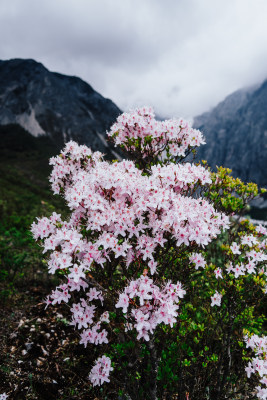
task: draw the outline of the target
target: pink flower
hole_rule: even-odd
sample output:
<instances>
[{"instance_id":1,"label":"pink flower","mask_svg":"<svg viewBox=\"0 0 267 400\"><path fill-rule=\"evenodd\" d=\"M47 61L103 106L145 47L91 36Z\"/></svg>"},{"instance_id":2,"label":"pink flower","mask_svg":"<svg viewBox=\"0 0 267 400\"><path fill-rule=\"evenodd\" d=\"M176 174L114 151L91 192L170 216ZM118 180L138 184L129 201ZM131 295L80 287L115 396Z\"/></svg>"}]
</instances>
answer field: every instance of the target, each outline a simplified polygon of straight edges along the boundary
<instances>
[{"instance_id":1,"label":"pink flower","mask_svg":"<svg viewBox=\"0 0 267 400\"><path fill-rule=\"evenodd\" d=\"M248 365L245 369L246 373L247 373L247 377L250 378L252 372L253 374L255 371L253 367L252 366L251 362L250 361Z\"/></svg>"},{"instance_id":2,"label":"pink flower","mask_svg":"<svg viewBox=\"0 0 267 400\"><path fill-rule=\"evenodd\" d=\"M220 278L223 279L222 272L223 271L219 268L218 268L214 271L216 279Z\"/></svg>"},{"instance_id":3,"label":"pink flower","mask_svg":"<svg viewBox=\"0 0 267 400\"><path fill-rule=\"evenodd\" d=\"M231 250L233 254L241 254L239 246L236 242L233 242L231 246L230 247Z\"/></svg>"},{"instance_id":4,"label":"pink flower","mask_svg":"<svg viewBox=\"0 0 267 400\"><path fill-rule=\"evenodd\" d=\"M109 317L109 313L110 312L106 311L101 315L100 320L102 322L104 322L109 323L110 321Z\"/></svg>"},{"instance_id":5,"label":"pink flower","mask_svg":"<svg viewBox=\"0 0 267 400\"><path fill-rule=\"evenodd\" d=\"M248 236L243 236L241 239L241 243L242 245L246 245L250 247L252 247L252 246L257 244L258 242L258 240L252 235L246 235Z\"/></svg>"},{"instance_id":6,"label":"pink flower","mask_svg":"<svg viewBox=\"0 0 267 400\"><path fill-rule=\"evenodd\" d=\"M110 382L109 377L110 372L114 369L111 366L111 361L109 357L103 356L98 358L95 362L95 364L91 371L89 375L89 378L93 385L94 386L99 385L99 386L103 384L105 382Z\"/></svg>"},{"instance_id":7,"label":"pink flower","mask_svg":"<svg viewBox=\"0 0 267 400\"><path fill-rule=\"evenodd\" d=\"M156 272L157 262L153 260L150 260L148 264L148 265L150 269L151 275L152 275Z\"/></svg>"},{"instance_id":8,"label":"pink flower","mask_svg":"<svg viewBox=\"0 0 267 400\"><path fill-rule=\"evenodd\" d=\"M213 307L214 305L221 306L221 301L222 295L220 294L216 291L214 295L212 296L211 297L211 306Z\"/></svg>"},{"instance_id":9,"label":"pink flower","mask_svg":"<svg viewBox=\"0 0 267 400\"><path fill-rule=\"evenodd\" d=\"M250 261L249 263L245 265L245 269L246 268L248 273L250 274L252 273L256 273L255 267L256 269L256 264L254 262Z\"/></svg>"},{"instance_id":10,"label":"pink flower","mask_svg":"<svg viewBox=\"0 0 267 400\"><path fill-rule=\"evenodd\" d=\"M129 304L129 299L127 295L123 293L121 293L119 297L119 301L116 303L115 307L118 308L122 308L123 313L127 313L127 311Z\"/></svg>"},{"instance_id":11,"label":"pink flower","mask_svg":"<svg viewBox=\"0 0 267 400\"><path fill-rule=\"evenodd\" d=\"M149 317L149 314L143 314L142 311L138 310L135 314L136 325L135 326L138 331L140 331L144 329L148 331L150 327L150 325L147 321Z\"/></svg>"},{"instance_id":12,"label":"pink flower","mask_svg":"<svg viewBox=\"0 0 267 400\"><path fill-rule=\"evenodd\" d=\"M244 264L239 264L241 265L236 265L233 269L233 273L235 274L235 278L237 278L242 275L245 275L245 269L243 265Z\"/></svg>"},{"instance_id":13,"label":"pink flower","mask_svg":"<svg viewBox=\"0 0 267 400\"><path fill-rule=\"evenodd\" d=\"M84 270L82 265L74 264L72 268L69 269L70 273L71 272L68 276L70 278L72 278L75 283L78 283L81 278L85 278L85 275Z\"/></svg>"},{"instance_id":14,"label":"pink flower","mask_svg":"<svg viewBox=\"0 0 267 400\"><path fill-rule=\"evenodd\" d=\"M198 269L200 267L205 268L206 264L206 262L202 254L200 253L192 253L192 254L189 259L191 263L193 263L195 264L195 268Z\"/></svg>"}]
</instances>

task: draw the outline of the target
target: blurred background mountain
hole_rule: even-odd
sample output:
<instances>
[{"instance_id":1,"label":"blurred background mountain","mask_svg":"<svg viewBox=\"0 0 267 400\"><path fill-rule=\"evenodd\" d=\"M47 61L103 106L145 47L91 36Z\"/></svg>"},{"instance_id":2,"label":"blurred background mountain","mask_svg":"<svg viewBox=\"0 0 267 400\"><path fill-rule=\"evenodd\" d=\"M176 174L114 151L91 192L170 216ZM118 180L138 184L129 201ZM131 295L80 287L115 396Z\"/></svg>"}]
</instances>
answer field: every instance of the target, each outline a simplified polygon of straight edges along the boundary
<instances>
[{"instance_id":1,"label":"blurred background mountain","mask_svg":"<svg viewBox=\"0 0 267 400\"><path fill-rule=\"evenodd\" d=\"M220 165L231 168L234 175L239 177L246 182L252 181L263 187L267 185L267 176L266 172L267 164L267 80L263 84L244 89L237 91L229 96L212 110L194 118L194 126L202 131L205 136L207 144L199 149L198 154L202 159L207 159L210 166L214 168Z\"/></svg>"},{"instance_id":2,"label":"blurred background mountain","mask_svg":"<svg viewBox=\"0 0 267 400\"><path fill-rule=\"evenodd\" d=\"M105 133L121 112L119 108L110 100L103 97L84 81L77 77L64 75L48 71L42 64L30 59L14 59L6 61L0 61L0 125L17 124L36 137L43 135L48 136L56 146L61 146L71 139L90 146L94 150L111 153L111 146L106 144Z\"/></svg>"}]
</instances>

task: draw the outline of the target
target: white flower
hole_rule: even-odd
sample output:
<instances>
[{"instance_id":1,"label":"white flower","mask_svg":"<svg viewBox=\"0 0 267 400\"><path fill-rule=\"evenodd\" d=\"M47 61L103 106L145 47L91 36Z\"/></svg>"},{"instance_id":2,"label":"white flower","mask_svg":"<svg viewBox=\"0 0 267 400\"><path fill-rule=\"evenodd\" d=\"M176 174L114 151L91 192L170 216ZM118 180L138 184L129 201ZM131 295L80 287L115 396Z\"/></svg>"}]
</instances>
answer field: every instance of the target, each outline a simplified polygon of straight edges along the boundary
<instances>
[{"instance_id":1,"label":"white flower","mask_svg":"<svg viewBox=\"0 0 267 400\"><path fill-rule=\"evenodd\" d=\"M216 291L214 295L212 296L211 297L211 306L213 307L214 305L221 306L221 301L222 295L220 294Z\"/></svg>"}]
</instances>

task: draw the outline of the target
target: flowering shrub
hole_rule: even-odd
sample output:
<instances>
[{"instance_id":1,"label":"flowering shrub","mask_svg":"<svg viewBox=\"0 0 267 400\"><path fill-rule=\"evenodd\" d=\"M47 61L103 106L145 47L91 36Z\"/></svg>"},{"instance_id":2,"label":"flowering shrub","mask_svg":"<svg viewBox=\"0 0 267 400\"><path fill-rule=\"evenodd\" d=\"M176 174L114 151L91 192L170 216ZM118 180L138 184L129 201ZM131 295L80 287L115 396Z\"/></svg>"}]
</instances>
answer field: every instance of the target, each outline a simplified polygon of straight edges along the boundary
<instances>
[{"instance_id":1,"label":"flowering shrub","mask_svg":"<svg viewBox=\"0 0 267 400\"><path fill-rule=\"evenodd\" d=\"M66 279L46 298L46 304L71 303L71 324L80 331L80 343L84 345L101 345L105 354L98 358L89 375L92 385L97 386L110 381L110 371L117 370L118 391L134 398L147 398L156 399L159 393L168 392L168 382L160 388L156 381L164 381L164 373L169 374L169 382L178 382L174 388L182 396L188 396L181 373L183 367L189 367L192 363L185 358L183 352L188 350L187 340L182 348L179 343L183 338L183 321L189 322L188 305L198 312L205 303L206 310L200 317L201 330L209 335L210 313L213 308L223 308L221 320L222 324L230 319L225 337L228 353L235 317L238 313L230 303L239 278L250 279L250 274L263 275L263 267L266 257L263 251L266 247L266 240L260 239L266 232L259 228L251 233L241 232L234 233L228 215L236 205L236 195L224 189L219 203L216 193L220 193L228 178L224 170L212 175L206 165L195 165L184 161L185 157L204 141L202 134L183 120L156 121L152 109L145 107L120 116L108 134L113 142L127 151L132 161L124 160L111 163L103 160L103 154L69 141L60 155L51 159L53 169L50 179L54 193L62 195L71 211L68 221L63 221L59 214L53 213L50 218L42 218L32 225L33 237L42 243L44 253L48 253L48 271ZM210 259L205 249L229 228L230 246L223 248L224 261ZM169 357L170 362L174 356L176 367L166 368L164 349L174 345L173 352ZM193 343L199 344L204 336L193 336ZM217 398L223 394L217 383ZM130 369L136 370L136 377L131 374ZM239 186L235 184L234 189L239 190Z\"/></svg>"},{"instance_id":2,"label":"flowering shrub","mask_svg":"<svg viewBox=\"0 0 267 400\"><path fill-rule=\"evenodd\" d=\"M245 369L247 373L248 378L250 378L251 374L258 373L260 377L260 383L266 387L257 386L257 397L261 399L266 400L267 398L267 356L266 358L267 352L267 336L263 337L260 337L256 335L252 335L251 337L246 336L245 340L248 348L249 347L254 351L256 355L248 365Z\"/></svg>"}]
</instances>

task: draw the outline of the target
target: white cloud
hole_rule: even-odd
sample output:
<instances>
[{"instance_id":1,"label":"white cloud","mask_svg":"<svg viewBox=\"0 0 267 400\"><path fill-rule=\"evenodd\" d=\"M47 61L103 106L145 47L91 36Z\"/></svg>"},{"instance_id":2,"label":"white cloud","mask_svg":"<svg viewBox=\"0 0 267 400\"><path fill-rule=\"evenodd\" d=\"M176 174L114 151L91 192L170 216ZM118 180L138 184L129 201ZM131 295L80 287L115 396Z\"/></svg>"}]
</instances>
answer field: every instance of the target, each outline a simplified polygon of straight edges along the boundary
<instances>
[{"instance_id":1,"label":"white cloud","mask_svg":"<svg viewBox=\"0 0 267 400\"><path fill-rule=\"evenodd\" d=\"M42 2L31 0L1 0L0 25L0 34L5 40L0 41L0 58L5 59L19 57L36 59L52 70L81 77L102 94L110 98L123 109L145 104L153 105L160 116L192 116L207 110L221 100L228 94L241 87L253 84L267 78L267 23L267 2L263 0L128 0L49 0Z\"/></svg>"}]
</instances>

